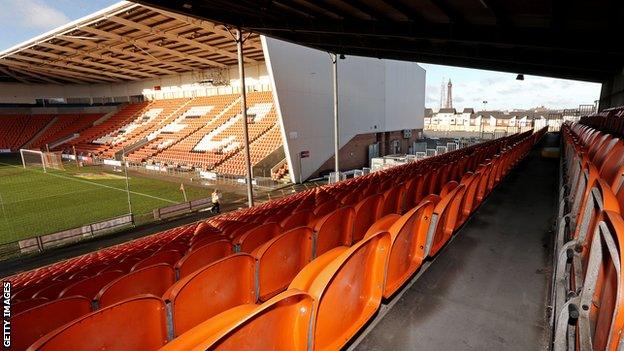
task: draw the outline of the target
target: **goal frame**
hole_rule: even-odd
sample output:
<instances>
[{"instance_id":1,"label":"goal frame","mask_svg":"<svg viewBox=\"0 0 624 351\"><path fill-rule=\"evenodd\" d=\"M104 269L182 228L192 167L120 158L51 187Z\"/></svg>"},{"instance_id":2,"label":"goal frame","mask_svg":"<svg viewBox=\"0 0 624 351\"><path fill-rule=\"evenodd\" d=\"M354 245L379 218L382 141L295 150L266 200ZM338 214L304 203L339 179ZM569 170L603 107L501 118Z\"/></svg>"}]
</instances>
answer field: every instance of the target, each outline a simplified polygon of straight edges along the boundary
<instances>
[{"instance_id":1,"label":"goal frame","mask_svg":"<svg viewBox=\"0 0 624 351\"><path fill-rule=\"evenodd\" d=\"M38 154L40 158L44 173L47 173L47 169L45 156L43 152L42 151L26 149L20 149L20 154L22 162L23 168L26 168L26 162L24 156L24 152L26 152L34 154Z\"/></svg>"}]
</instances>

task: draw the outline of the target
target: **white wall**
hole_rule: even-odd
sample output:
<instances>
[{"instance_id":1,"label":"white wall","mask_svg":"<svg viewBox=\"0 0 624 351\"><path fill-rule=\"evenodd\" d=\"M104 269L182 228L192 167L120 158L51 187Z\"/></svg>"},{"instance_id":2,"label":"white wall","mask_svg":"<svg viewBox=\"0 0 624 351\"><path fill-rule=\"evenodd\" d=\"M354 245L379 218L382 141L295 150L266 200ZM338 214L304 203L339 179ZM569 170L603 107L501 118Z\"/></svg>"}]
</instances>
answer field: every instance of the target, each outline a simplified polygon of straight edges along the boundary
<instances>
[{"instance_id":1,"label":"white wall","mask_svg":"<svg viewBox=\"0 0 624 351\"><path fill-rule=\"evenodd\" d=\"M264 37L262 41L265 53L265 58L274 89L274 95L278 107L292 180L298 180L299 170L298 153L303 150L310 150L310 157L302 160L302 174L304 179L308 177L333 155L333 96L331 60L328 53ZM349 56L338 62L340 147L342 147L357 134L407 129L424 128L425 71L415 63Z\"/></svg>"},{"instance_id":2,"label":"white wall","mask_svg":"<svg viewBox=\"0 0 624 351\"><path fill-rule=\"evenodd\" d=\"M73 85L7 83L0 83L0 103L34 103L35 99L48 98L78 98L121 97L137 95L141 95L155 86L161 86L161 92L173 92L180 91L183 86L187 88L204 79L206 75L204 72L192 72L183 74L129 82L125 83L103 84L77 84ZM249 86L270 84L265 62L259 62L254 64L246 64L246 84ZM231 66L223 73L232 86L238 86L238 71L237 66Z\"/></svg>"}]
</instances>

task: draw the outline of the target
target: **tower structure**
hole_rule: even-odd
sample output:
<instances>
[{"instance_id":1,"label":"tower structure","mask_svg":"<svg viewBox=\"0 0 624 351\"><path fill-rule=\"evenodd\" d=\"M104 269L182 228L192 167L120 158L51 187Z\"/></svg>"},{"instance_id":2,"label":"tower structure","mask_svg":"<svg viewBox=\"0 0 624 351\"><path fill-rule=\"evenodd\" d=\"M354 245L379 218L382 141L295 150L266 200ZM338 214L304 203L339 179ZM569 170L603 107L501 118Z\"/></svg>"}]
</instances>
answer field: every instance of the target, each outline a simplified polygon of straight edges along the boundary
<instances>
[{"instance_id":1,"label":"tower structure","mask_svg":"<svg viewBox=\"0 0 624 351\"><path fill-rule=\"evenodd\" d=\"M440 91L440 109L445 108L446 106L446 87L444 83L444 79L443 79L441 84Z\"/></svg>"},{"instance_id":2,"label":"tower structure","mask_svg":"<svg viewBox=\"0 0 624 351\"><path fill-rule=\"evenodd\" d=\"M447 90L446 99L445 108L453 108L452 97L452 83L450 79L449 80L447 86Z\"/></svg>"}]
</instances>

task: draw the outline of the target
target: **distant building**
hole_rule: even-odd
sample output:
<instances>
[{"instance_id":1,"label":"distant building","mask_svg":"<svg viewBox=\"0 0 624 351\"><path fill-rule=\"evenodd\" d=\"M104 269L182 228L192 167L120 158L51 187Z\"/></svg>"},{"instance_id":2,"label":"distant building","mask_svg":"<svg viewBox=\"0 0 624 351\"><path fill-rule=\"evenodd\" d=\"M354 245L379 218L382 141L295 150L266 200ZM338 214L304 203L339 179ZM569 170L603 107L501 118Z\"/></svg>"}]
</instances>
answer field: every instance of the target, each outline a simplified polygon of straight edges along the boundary
<instances>
[{"instance_id":1,"label":"distant building","mask_svg":"<svg viewBox=\"0 0 624 351\"><path fill-rule=\"evenodd\" d=\"M460 112L453 108L442 108L436 112L429 108L425 109L424 130L445 131L500 132L515 132L528 130L532 128L537 129L547 126L552 130L558 130L562 123L569 120L578 120L580 113L580 109L549 110L543 107L532 110L522 110L504 111L498 110L476 111L472 108L465 108Z\"/></svg>"}]
</instances>

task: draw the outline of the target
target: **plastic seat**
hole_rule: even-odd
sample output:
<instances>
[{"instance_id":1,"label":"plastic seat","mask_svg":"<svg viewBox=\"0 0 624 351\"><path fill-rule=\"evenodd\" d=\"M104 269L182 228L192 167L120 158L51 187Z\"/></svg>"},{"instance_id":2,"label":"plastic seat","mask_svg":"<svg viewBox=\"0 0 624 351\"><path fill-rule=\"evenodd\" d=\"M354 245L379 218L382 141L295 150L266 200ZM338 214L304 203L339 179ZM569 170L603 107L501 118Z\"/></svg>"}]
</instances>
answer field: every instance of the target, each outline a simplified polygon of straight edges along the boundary
<instances>
[{"instance_id":1,"label":"plastic seat","mask_svg":"<svg viewBox=\"0 0 624 351\"><path fill-rule=\"evenodd\" d=\"M404 185L396 185L387 190L383 194L384 200L382 209L381 216L394 213L398 214L402 214L402 210L404 205Z\"/></svg>"},{"instance_id":2,"label":"plastic seat","mask_svg":"<svg viewBox=\"0 0 624 351\"><path fill-rule=\"evenodd\" d=\"M138 295L148 294L157 296L161 296L175 281L175 274L173 268L166 264L159 264L137 270L116 279L105 286L100 290L95 299L98 302L99 308L104 308L120 301L128 299Z\"/></svg>"},{"instance_id":3,"label":"plastic seat","mask_svg":"<svg viewBox=\"0 0 624 351\"><path fill-rule=\"evenodd\" d=\"M59 297L76 296L83 296L91 300L96 296L100 289L112 281L124 275L124 273L119 271L108 271L95 276L81 280L67 287L61 292Z\"/></svg>"},{"instance_id":4,"label":"plastic seat","mask_svg":"<svg viewBox=\"0 0 624 351\"><path fill-rule=\"evenodd\" d=\"M314 229L315 234L314 239L314 252L313 257L316 257L335 247L342 246L348 246L352 244L353 221L355 213L353 207L348 206L344 206L332 212L319 220Z\"/></svg>"},{"instance_id":5,"label":"plastic seat","mask_svg":"<svg viewBox=\"0 0 624 351\"><path fill-rule=\"evenodd\" d=\"M220 240L215 242L205 245L192 252L189 253L177 262L175 266L176 274L177 278L180 279L209 264L225 257L233 253L233 248L231 243L226 240Z\"/></svg>"},{"instance_id":6,"label":"plastic seat","mask_svg":"<svg viewBox=\"0 0 624 351\"><path fill-rule=\"evenodd\" d=\"M583 285L578 295L571 298L560 309L556 321L553 351L560 351L574 349L579 345L580 349L591 350L618 350L621 346L620 337L624 329L624 302L622 298L622 293L624 286L624 273L621 266L624 249L624 222L618 213L605 211L589 246L589 255ZM573 319L571 311L579 315ZM571 338L573 345L567 344Z\"/></svg>"},{"instance_id":7,"label":"plastic seat","mask_svg":"<svg viewBox=\"0 0 624 351\"><path fill-rule=\"evenodd\" d=\"M91 301L83 297L67 297L48 302L20 313L13 315L11 319L11 330L12 334L11 349L20 350L24 350L44 335L69 322L74 320L91 312Z\"/></svg>"},{"instance_id":8,"label":"plastic seat","mask_svg":"<svg viewBox=\"0 0 624 351\"><path fill-rule=\"evenodd\" d=\"M180 252L173 250L167 251L160 251L155 253L151 256L144 259L138 262L132 267L131 271L135 271L142 268L148 267L152 265L159 264L163 263L172 266L174 266L176 262L182 258L182 254Z\"/></svg>"},{"instance_id":9,"label":"plastic seat","mask_svg":"<svg viewBox=\"0 0 624 351\"><path fill-rule=\"evenodd\" d=\"M294 213L283 220L282 220L280 224L284 231L290 230L300 226L309 226L313 221L315 217L312 210L301 210Z\"/></svg>"},{"instance_id":10,"label":"plastic seat","mask_svg":"<svg viewBox=\"0 0 624 351\"><path fill-rule=\"evenodd\" d=\"M425 247L425 251L428 256L434 256L450 238L458 225L458 220L460 216L461 203L465 190L465 186L454 181L451 181L445 185L441 191L444 196L433 195L429 195L422 201L431 201L435 206L431 224L427 236L427 241Z\"/></svg>"},{"instance_id":11,"label":"plastic seat","mask_svg":"<svg viewBox=\"0 0 624 351\"><path fill-rule=\"evenodd\" d=\"M309 346L308 333L313 302L311 297L306 293L292 289L280 294L261 305L248 304L235 307L215 316L193 328L163 347L160 351L195 350L212 350L216 351L237 350L260 351L270 350L279 351L307 351Z\"/></svg>"},{"instance_id":12,"label":"plastic seat","mask_svg":"<svg viewBox=\"0 0 624 351\"><path fill-rule=\"evenodd\" d=\"M465 185L465 192L462 200L460 214L459 223L460 225L466 222L466 221L478 205L477 200L477 195L480 173L467 172L461 177L460 184Z\"/></svg>"},{"instance_id":13,"label":"plastic seat","mask_svg":"<svg viewBox=\"0 0 624 351\"><path fill-rule=\"evenodd\" d=\"M255 278L255 260L250 254L238 253L212 263L183 278L168 289L163 296L171 310L173 321L175 336L178 336L202 322L215 315L235 306L257 302L257 290Z\"/></svg>"},{"instance_id":14,"label":"plastic seat","mask_svg":"<svg viewBox=\"0 0 624 351\"><path fill-rule=\"evenodd\" d=\"M308 292L314 300L312 316L312 336L313 350L340 350L376 312L381 302L386 263L390 246L390 235L386 233L378 233L362 240L344 251L319 272L311 271L305 267L293 281L289 288Z\"/></svg>"},{"instance_id":15,"label":"plastic seat","mask_svg":"<svg viewBox=\"0 0 624 351\"><path fill-rule=\"evenodd\" d=\"M239 237L234 239L234 243L238 252L245 252L250 253L259 246L270 240L276 236L282 233L282 229L278 223L267 223L258 226L246 232Z\"/></svg>"},{"instance_id":16,"label":"plastic seat","mask_svg":"<svg viewBox=\"0 0 624 351\"><path fill-rule=\"evenodd\" d=\"M58 298L62 291L69 286L80 280L79 278L70 279L65 281L53 283L48 285L40 290L31 297L38 298L42 297L47 298L51 300Z\"/></svg>"},{"instance_id":17,"label":"plastic seat","mask_svg":"<svg viewBox=\"0 0 624 351\"><path fill-rule=\"evenodd\" d=\"M259 284L259 291L258 296L261 301L265 301L280 292L286 289L292 280L303 267L311 261L312 257L312 241L314 233L311 228L303 227L298 227L280 235L262 245L253 251L252 255L256 260L256 267Z\"/></svg>"},{"instance_id":18,"label":"plastic seat","mask_svg":"<svg viewBox=\"0 0 624 351\"><path fill-rule=\"evenodd\" d=\"M24 301L16 302L12 303L11 309L11 313L14 315L35 307L39 306L47 302L49 302L49 299L41 297L42 298L32 298Z\"/></svg>"},{"instance_id":19,"label":"plastic seat","mask_svg":"<svg viewBox=\"0 0 624 351\"><path fill-rule=\"evenodd\" d=\"M391 246L387 269L383 294L383 298L388 298L398 290L411 276L420 267L427 256L425 249L427 238L429 228L434 209L434 204L429 201L422 201L422 203L397 219L395 215L390 215L382 218L367 234L367 236L375 235L379 232L386 232L390 233L391 239Z\"/></svg>"},{"instance_id":20,"label":"plastic seat","mask_svg":"<svg viewBox=\"0 0 624 351\"><path fill-rule=\"evenodd\" d=\"M354 216L354 227L351 241L356 242L362 239L370 226L381 217L381 213L383 204L384 197L380 193L366 198L357 203L354 208L355 213Z\"/></svg>"},{"instance_id":21,"label":"plastic seat","mask_svg":"<svg viewBox=\"0 0 624 351\"><path fill-rule=\"evenodd\" d=\"M47 334L32 345L31 350L54 351L81 350L134 351L155 351L167 343L167 326L164 302L159 297L144 295L132 299L126 300L103 309L88 314Z\"/></svg>"},{"instance_id":22,"label":"plastic seat","mask_svg":"<svg viewBox=\"0 0 624 351\"><path fill-rule=\"evenodd\" d=\"M327 200L320 205L316 207L315 207L313 211L316 218L321 218L328 214L332 212L341 206L339 202L336 200Z\"/></svg>"}]
</instances>

